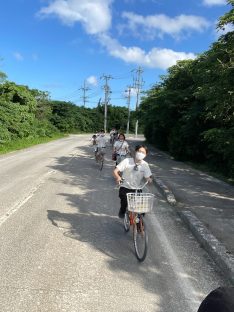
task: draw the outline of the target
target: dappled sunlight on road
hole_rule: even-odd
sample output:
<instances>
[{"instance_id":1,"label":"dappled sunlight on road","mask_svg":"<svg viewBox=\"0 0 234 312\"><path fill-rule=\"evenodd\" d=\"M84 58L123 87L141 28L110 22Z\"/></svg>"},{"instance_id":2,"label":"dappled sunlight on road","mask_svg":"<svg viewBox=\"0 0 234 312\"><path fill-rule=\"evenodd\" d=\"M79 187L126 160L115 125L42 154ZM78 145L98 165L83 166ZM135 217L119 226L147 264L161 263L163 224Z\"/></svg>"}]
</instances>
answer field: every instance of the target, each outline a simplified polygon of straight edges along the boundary
<instances>
[{"instance_id":1,"label":"dappled sunlight on road","mask_svg":"<svg viewBox=\"0 0 234 312\"><path fill-rule=\"evenodd\" d=\"M213 192L204 191L201 193L208 195L208 196L217 198L229 200L234 201L234 198L233 197L229 197Z\"/></svg>"}]
</instances>

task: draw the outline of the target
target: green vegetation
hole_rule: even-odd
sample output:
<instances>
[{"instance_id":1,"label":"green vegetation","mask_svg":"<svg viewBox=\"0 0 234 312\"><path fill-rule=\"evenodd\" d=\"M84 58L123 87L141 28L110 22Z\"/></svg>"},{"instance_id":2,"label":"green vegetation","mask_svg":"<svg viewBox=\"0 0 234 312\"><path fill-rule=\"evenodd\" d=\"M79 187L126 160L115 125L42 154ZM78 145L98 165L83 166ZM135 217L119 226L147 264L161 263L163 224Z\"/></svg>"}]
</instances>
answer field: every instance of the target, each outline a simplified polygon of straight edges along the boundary
<instances>
[{"instance_id":1,"label":"green vegetation","mask_svg":"<svg viewBox=\"0 0 234 312\"><path fill-rule=\"evenodd\" d=\"M54 139L70 133L93 133L100 130L103 126L104 106L99 104L96 108L91 109L76 105L70 102L58 101L50 100L47 92L43 92L35 89L30 89L26 86L18 85L13 82L7 81L7 77L5 73L0 72L0 153L4 153ZM128 112L126 107L114 107L108 104L108 124L110 128L115 127L118 129L126 129ZM134 129L134 119L129 129Z\"/></svg>"},{"instance_id":2,"label":"green vegetation","mask_svg":"<svg viewBox=\"0 0 234 312\"><path fill-rule=\"evenodd\" d=\"M178 160L195 162L208 166L212 171L219 172L229 178L234 178L234 85L233 81L234 73L234 32L233 31L221 36L218 41L213 44L209 50L200 55L194 60L179 61L176 65L169 68L167 75L163 76L160 83L147 92L141 104L138 117L144 126L144 132L146 137L149 142L168 152ZM231 23L234 25L234 12L233 9L219 20L218 28L224 28L226 24ZM234 1L228 1L234 7Z\"/></svg>"},{"instance_id":3,"label":"green vegetation","mask_svg":"<svg viewBox=\"0 0 234 312\"><path fill-rule=\"evenodd\" d=\"M46 143L53 140L61 138L66 136L65 134L59 133L60 134L56 134L51 137L43 137L33 138L29 137L27 138L19 139L12 141L5 142L5 144L2 144L1 148L0 149L0 154L8 153L9 152L18 150L35 145L43 143Z\"/></svg>"}]
</instances>

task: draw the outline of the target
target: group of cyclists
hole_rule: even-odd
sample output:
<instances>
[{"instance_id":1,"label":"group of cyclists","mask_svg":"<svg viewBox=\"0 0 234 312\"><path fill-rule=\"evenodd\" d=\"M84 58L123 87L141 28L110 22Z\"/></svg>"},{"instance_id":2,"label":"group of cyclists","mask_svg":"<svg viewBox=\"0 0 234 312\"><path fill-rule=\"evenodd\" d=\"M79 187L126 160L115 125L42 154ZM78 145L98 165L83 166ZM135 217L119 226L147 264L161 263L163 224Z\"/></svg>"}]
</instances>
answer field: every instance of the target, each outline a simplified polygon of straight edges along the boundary
<instances>
[{"instance_id":1,"label":"group of cyclists","mask_svg":"<svg viewBox=\"0 0 234 312\"><path fill-rule=\"evenodd\" d=\"M123 219L127 208L127 193L131 193L139 190L144 180L152 183L152 174L150 169L148 163L144 160L148 153L147 147L143 144L135 146L135 151L134 155L131 155L128 142L126 140L124 133L119 133L113 128L110 132L110 139L107 138L103 129L98 133L93 135L92 140L94 148L95 157L101 152L106 148L108 140L113 147L112 153L116 153L116 162L113 174L117 184L120 185L119 192L120 204L119 217ZM234 287L219 287L209 293L199 306L198 312L234 312Z\"/></svg>"},{"instance_id":2,"label":"group of cyclists","mask_svg":"<svg viewBox=\"0 0 234 312\"><path fill-rule=\"evenodd\" d=\"M101 153L105 154L105 150L108 141L110 141L110 143L113 149L112 154L117 156L115 160L117 165L129 154L130 154L129 146L127 142L123 133L118 133L118 131L114 129L113 128L110 132L110 139L107 138L103 129L98 132L98 133L93 135L91 140L94 148L95 157L97 161L97 159L100 153Z\"/></svg>"},{"instance_id":3,"label":"group of cyclists","mask_svg":"<svg viewBox=\"0 0 234 312\"><path fill-rule=\"evenodd\" d=\"M146 146L142 144L135 146L135 150L134 155L132 155L127 141L124 133L119 133L113 128L110 133L110 141L113 146L112 154L116 154L115 167L113 171L113 175L115 179L117 184L120 185L119 191L120 205L119 213L118 214L119 218L124 218L127 206L127 193L131 193L141 188L144 181L152 182L152 174L148 164L144 159L148 155L148 150ZM106 145L109 140L105 135L103 128L98 134L93 135L92 140L94 148L95 158L97 158L99 153L105 153L104 149L106 148ZM118 133L118 136L115 134Z\"/></svg>"}]
</instances>

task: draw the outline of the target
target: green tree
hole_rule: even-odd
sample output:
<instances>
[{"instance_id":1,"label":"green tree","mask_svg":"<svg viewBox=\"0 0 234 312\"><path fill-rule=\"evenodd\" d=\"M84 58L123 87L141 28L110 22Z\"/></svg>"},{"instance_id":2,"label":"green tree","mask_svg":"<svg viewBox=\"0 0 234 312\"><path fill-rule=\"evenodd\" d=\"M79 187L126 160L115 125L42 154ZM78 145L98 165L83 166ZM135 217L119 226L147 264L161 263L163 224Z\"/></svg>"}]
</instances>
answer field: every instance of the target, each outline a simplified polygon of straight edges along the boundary
<instances>
[{"instance_id":1,"label":"green tree","mask_svg":"<svg viewBox=\"0 0 234 312\"><path fill-rule=\"evenodd\" d=\"M230 24L234 25L234 0L227 0L227 3L231 5L232 7L232 9L228 12L219 18L219 23L218 21L217 28L220 29L225 29L225 25L226 27L229 23Z\"/></svg>"},{"instance_id":2,"label":"green tree","mask_svg":"<svg viewBox=\"0 0 234 312\"><path fill-rule=\"evenodd\" d=\"M234 173L233 167L234 159L233 128L234 130L234 87L233 83L234 69L234 32L230 31L221 37L212 45L210 49L199 56L195 60L179 61L175 66L169 67L167 75L160 77L162 81L149 90L144 97L140 106L139 115L144 126L144 132L148 140L163 149L167 150L178 159L183 160L192 160L206 162L213 168L233 177ZM227 1L232 5L232 9L220 19L218 27L223 27L230 23L233 23L233 1Z\"/></svg>"}]
</instances>

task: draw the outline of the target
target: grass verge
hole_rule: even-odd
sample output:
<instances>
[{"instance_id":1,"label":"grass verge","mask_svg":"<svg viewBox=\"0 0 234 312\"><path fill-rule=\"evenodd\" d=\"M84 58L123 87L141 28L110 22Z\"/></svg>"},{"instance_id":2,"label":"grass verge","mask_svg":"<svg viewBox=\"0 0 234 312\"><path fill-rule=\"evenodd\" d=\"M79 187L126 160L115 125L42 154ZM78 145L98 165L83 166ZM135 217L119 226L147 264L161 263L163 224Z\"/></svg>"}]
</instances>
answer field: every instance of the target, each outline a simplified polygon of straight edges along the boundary
<instances>
[{"instance_id":1,"label":"grass verge","mask_svg":"<svg viewBox=\"0 0 234 312\"><path fill-rule=\"evenodd\" d=\"M61 134L56 134L51 137L47 137L31 138L25 138L12 141L1 144L0 145L0 154L6 154L6 153L22 149L39 144L44 143L45 143L61 138L68 136L69 135L65 134L59 133Z\"/></svg>"}]
</instances>

